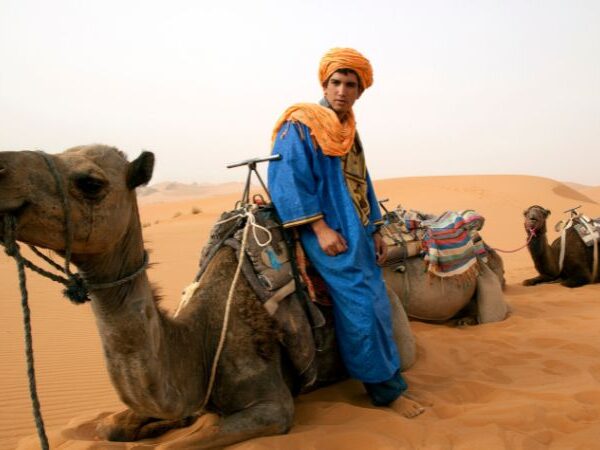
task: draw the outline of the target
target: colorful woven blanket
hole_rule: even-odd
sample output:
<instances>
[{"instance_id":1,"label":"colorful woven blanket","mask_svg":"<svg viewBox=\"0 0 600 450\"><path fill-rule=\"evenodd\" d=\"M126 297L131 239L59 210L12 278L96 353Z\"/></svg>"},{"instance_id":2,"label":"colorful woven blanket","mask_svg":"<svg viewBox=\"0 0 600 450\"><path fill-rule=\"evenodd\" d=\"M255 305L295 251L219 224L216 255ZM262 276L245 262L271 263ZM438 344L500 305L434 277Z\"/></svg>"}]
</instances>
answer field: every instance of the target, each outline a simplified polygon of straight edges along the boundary
<instances>
[{"instance_id":1,"label":"colorful woven blanket","mask_svg":"<svg viewBox=\"0 0 600 450\"><path fill-rule=\"evenodd\" d=\"M473 243L473 235L483 227L484 218L471 209L463 211L448 211L436 218L420 220L424 215L413 211L404 211L404 223L407 229L412 230L419 228L423 230L423 244L427 269L430 273L439 277L451 277L459 275L469 275L477 271L477 256L486 257L486 251L482 240Z\"/></svg>"}]
</instances>

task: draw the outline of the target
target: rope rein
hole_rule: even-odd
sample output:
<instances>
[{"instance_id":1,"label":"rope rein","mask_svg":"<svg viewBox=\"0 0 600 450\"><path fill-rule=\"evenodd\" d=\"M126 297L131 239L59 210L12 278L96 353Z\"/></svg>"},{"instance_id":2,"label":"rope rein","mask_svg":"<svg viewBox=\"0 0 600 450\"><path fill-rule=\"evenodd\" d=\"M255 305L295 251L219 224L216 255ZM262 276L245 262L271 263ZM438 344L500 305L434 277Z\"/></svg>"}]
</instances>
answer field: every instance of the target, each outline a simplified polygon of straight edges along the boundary
<instances>
[{"instance_id":1,"label":"rope rein","mask_svg":"<svg viewBox=\"0 0 600 450\"><path fill-rule=\"evenodd\" d=\"M225 310L223 320L218 346L213 359L209 381L206 394L203 402L198 412L203 412L210 399L214 385L218 363L224 346L229 323L231 305L236 285L237 285L245 257L245 249L247 244L248 232L249 228L252 228L254 238L259 246L264 247L268 245L272 239L272 234L268 229L256 223L256 219L252 211L256 209L255 205L251 205L245 210L236 215L222 221L217 222L217 224L225 223L231 220L241 217L247 217L247 221L244 227L242 240L239 251L238 260L238 264L229 291L225 306ZM265 243L261 243L258 239L256 233L256 227L267 233L268 238Z\"/></svg>"},{"instance_id":2,"label":"rope rein","mask_svg":"<svg viewBox=\"0 0 600 450\"><path fill-rule=\"evenodd\" d=\"M144 251L143 263L136 271L131 274L112 282L94 284L88 283L80 274L71 272L70 267L72 251L72 233L71 210L61 177L54 162L49 155L43 152L36 152L43 157L55 181L57 190L61 200L64 216L65 244L64 268L32 246L28 246L34 253L54 268L67 276L66 278L44 270L22 256L19 246L16 241L16 218L11 215L3 215L4 240L0 244L4 246L6 254L16 259L23 316L28 382L35 423L42 450L49 450L48 438L45 431L37 389L35 375L31 320L26 283L25 267L53 281L63 284L67 288L62 292L74 303L83 303L90 300L89 291L104 289L122 285L134 279L147 269L148 261L148 254Z\"/></svg>"},{"instance_id":3,"label":"rope rein","mask_svg":"<svg viewBox=\"0 0 600 450\"><path fill-rule=\"evenodd\" d=\"M28 294L26 284L25 264L18 250L14 237L14 233L16 226L16 219L12 216L4 216L4 236L7 253L16 260L19 280L19 286L21 293L21 303L23 315L25 344L25 349L29 389L32 405L35 424L42 450L48 450L49 446L48 439L46 434L36 385L34 360L30 309L28 303ZM10 255L9 251L14 252L14 255Z\"/></svg>"},{"instance_id":4,"label":"rope rein","mask_svg":"<svg viewBox=\"0 0 600 450\"><path fill-rule=\"evenodd\" d=\"M525 244L518 248L513 250L503 250L498 248L492 247L492 249L498 252L505 253L514 253L523 249L524 248L528 246L532 239L536 236L536 232L534 228L528 228L527 230L529 234L528 238Z\"/></svg>"}]
</instances>

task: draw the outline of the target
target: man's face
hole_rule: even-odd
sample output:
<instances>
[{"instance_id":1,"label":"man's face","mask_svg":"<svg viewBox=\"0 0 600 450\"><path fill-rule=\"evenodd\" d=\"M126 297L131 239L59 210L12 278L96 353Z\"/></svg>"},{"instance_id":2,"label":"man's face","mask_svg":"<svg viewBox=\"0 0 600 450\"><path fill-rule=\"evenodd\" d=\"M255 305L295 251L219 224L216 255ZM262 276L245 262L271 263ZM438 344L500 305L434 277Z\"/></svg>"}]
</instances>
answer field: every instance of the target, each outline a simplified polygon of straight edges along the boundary
<instances>
[{"instance_id":1,"label":"man's face","mask_svg":"<svg viewBox=\"0 0 600 450\"><path fill-rule=\"evenodd\" d=\"M329 79L324 89L324 96L333 109L341 119L348 114L356 100L360 97L358 76L354 73L350 72L346 74L339 72L335 72Z\"/></svg>"}]
</instances>

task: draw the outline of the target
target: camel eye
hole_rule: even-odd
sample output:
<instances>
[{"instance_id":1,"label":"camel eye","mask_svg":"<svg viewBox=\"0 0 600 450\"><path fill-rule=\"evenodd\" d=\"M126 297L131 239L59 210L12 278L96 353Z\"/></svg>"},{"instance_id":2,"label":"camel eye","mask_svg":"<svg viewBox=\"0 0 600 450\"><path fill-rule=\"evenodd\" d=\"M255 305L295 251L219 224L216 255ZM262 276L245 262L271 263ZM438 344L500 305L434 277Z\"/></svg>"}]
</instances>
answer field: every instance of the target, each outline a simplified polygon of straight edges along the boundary
<instances>
[{"instance_id":1,"label":"camel eye","mask_svg":"<svg viewBox=\"0 0 600 450\"><path fill-rule=\"evenodd\" d=\"M75 179L74 182L78 190L86 197L90 199L96 199L103 190L107 182L101 179L85 175L87 176L82 176Z\"/></svg>"}]
</instances>

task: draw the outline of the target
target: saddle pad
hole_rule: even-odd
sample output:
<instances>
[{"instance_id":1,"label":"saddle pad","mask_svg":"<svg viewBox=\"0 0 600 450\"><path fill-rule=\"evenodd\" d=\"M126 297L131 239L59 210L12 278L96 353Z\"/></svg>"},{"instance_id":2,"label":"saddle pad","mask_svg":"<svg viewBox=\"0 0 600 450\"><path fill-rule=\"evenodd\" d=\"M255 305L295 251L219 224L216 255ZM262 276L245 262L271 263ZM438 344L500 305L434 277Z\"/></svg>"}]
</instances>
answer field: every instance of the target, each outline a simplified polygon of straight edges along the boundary
<instances>
[{"instance_id":1,"label":"saddle pad","mask_svg":"<svg viewBox=\"0 0 600 450\"><path fill-rule=\"evenodd\" d=\"M574 222L573 226L582 240L586 246L590 246L594 245L594 241L600 241L600 220L596 219L592 220L585 216L579 216Z\"/></svg>"}]
</instances>

